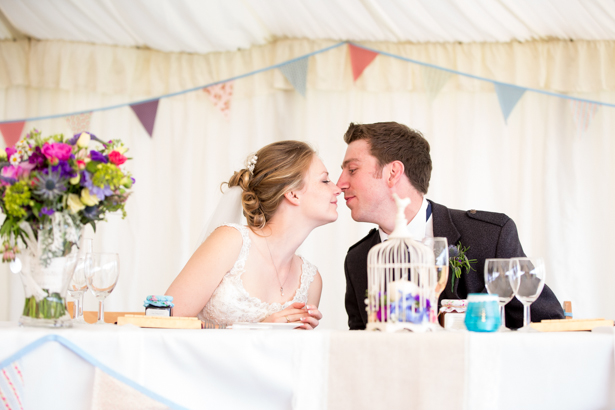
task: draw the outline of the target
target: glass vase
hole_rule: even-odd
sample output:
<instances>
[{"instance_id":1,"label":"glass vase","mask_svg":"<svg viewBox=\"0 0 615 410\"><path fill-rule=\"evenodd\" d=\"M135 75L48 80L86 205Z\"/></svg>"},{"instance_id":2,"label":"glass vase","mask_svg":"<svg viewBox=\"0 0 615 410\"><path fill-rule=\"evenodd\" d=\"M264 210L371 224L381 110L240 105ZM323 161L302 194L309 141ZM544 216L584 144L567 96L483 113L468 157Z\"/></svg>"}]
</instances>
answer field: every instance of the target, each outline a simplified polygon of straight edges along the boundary
<instances>
[{"instance_id":1,"label":"glass vase","mask_svg":"<svg viewBox=\"0 0 615 410\"><path fill-rule=\"evenodd\" d=\"M66 299L67 291L77 260L76 253L69 254L68 256L52 258L47 267L37 258L27 252L21 258L23 266L20 275L24 287L25 299L25 305L18 325L25 326L48 327L54 328L71 327L72 322L66 306Z\"/></svg>"}]
</instances>

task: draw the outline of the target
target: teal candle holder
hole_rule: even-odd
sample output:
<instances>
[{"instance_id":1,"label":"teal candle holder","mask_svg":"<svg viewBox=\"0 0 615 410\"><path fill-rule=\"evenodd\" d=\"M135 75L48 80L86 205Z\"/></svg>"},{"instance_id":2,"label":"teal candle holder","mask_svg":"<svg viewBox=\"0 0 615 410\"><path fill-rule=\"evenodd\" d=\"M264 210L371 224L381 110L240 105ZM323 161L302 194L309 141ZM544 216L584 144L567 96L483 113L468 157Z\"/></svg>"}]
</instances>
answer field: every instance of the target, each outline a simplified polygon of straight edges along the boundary
<instances>
[{"instance_id":1,"label":"teal candle holder","mask_svg":"<svg viewBox=\"0 0 615 410\"><path fill-rule=\"evenodd\" d=\"M498 295L493 294L468 294L468 303L464 322L467 330L475 332L494 332L498 330L501 324L501 320L499 314Z\"/></svg>"}]
</instances>

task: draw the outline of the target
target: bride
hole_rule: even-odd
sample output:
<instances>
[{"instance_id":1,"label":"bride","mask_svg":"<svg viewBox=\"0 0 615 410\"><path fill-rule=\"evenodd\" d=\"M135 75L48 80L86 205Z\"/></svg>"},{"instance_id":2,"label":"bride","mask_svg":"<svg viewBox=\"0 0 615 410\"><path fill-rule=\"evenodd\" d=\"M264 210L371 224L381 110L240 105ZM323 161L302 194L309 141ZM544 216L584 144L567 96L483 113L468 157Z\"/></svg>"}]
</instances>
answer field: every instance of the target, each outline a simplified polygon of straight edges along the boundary
<instances>
[{"instance_id":1,"label":"bride","mask_svg":"<svg viewBox=\"0 0 615 410\"><path fill-rule=\"evenodd\" d=\"M264 147L248 160L246 168L234 173L228 184L229 188L223 198L222 203L235 202L238 210L240 202L248 226L228 223L215 229L198 248L165 293L174 298L173 316L197 316L203 321L219 324L230 324L238 322L276 322L281 323L300 322L303 329L314 329L323 316L318 309L322 286L322 281L316 266L294 253L314 228L335 221L337 217L337 197L341 191L330 179L327 170L312 148L304 142L290 140L272 143ZM222 205L228 213L229 205Z\"/></svg>"}]
</instances>

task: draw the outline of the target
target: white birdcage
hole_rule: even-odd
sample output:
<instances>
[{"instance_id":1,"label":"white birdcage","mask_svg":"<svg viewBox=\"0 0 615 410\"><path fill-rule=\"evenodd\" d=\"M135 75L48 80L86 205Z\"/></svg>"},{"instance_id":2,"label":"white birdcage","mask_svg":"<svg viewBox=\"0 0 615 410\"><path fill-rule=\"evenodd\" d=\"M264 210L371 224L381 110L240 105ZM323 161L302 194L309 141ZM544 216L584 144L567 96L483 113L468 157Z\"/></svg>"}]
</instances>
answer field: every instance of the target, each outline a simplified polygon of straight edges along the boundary
<instances>
[{"instance_id":1,"label":"white birdcage","mask_svg":"<svg viewBox=\"0 0 615 410\"><path fill-rule=\"evenodd\" d=\"M434 253L430 248L412 238L407 229L407 222L404 211L410 202L409 198L401 199L395 194L393 194L398 210L394 230L386 241L373 247L368 254L368 292L366 301L368 317L367 330L395 331L406 330L421 332L435 329L435 319L432 306L435 301L435 286L437 282Z\"/></svg>"}]
</instances>

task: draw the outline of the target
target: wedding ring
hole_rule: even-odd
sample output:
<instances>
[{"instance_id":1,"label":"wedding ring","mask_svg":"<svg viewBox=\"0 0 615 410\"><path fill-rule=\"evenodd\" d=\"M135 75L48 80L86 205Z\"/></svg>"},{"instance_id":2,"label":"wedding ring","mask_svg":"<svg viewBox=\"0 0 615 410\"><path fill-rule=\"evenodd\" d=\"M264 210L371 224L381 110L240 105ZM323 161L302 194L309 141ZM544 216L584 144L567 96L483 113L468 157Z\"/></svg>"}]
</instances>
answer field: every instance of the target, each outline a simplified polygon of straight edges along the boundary
<instances>
[{"instance_id":1,"label":"wedding ring","mask_svg":"<svg viewBox=\"0 0 615 410\"><path fill-rule=\"evenodd\" d=\"M289 316L285 316L285 317L287 321L287 323L290 323L291 322L288 317Z\"/></svg>"}]
</instances>

